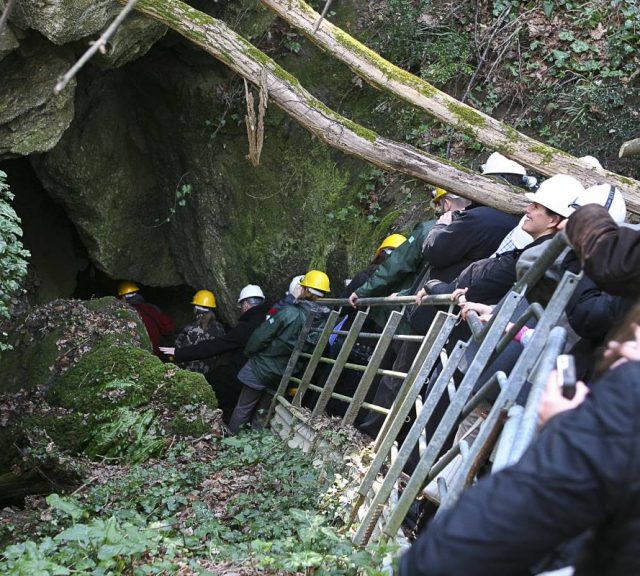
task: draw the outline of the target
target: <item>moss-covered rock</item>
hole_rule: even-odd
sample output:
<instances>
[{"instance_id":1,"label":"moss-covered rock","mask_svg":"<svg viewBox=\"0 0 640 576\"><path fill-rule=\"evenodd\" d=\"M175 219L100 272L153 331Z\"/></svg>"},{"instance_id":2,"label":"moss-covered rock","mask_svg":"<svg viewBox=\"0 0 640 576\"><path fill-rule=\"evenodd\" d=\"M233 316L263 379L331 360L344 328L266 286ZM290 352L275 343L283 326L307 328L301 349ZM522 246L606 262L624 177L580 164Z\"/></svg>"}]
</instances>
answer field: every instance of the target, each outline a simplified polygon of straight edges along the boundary
<instances>
[{"instance_id":1,"label":"moss-covered rock","mask_svg":"<svg viewBox=\"0 0 640 576\"><path fill-rule=\"evenodd\" d=\"M120 407L141 407L155 401L172 408L195 404L204 404L215 409L217 405L216 398L210 386L201 374L182 370L171 364L163 364L158 358L146 351L130 345L121 345L116 337L112 336L102 340L76 364L64 373L49 391L48 398L52 404L87 413L95 413Z\"/></svg>"},{"instance_id":2,"label":"moss-covered rock","mask_svg":"<svg viewBox=\"0 0 640 576\"><path fill-rule=\"evenodd\" d=\"M144 326L134 309L113 297L87 302L61 300L33 310L20 322L12 334L13 349L0 355L0 472L22 461L25 453L34 452L32 443L49 443L59 449L73 453L83 453L92 458L118 458L138 462L160 453L170 436L220 433L221 417L213 391L201 374L181 370L172 364L165 364L150 352L150 345Z\"/></svg>"}]
</instances>

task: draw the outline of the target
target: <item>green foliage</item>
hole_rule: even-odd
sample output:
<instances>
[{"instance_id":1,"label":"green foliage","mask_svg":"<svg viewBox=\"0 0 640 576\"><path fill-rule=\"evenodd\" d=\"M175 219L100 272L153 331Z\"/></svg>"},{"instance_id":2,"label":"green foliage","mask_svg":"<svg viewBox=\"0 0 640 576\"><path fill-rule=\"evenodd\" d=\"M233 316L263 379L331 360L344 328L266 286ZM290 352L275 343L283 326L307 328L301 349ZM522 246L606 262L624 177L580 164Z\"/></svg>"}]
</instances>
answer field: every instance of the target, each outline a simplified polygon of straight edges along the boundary
<instances>
[{"instance_id":1,"label":"green foliage","mask_svg":"<svg viewBox=\"0 0 640 576\"><path fill-rule=\"evenodd\" d=\"M20 225L20 220L10 204L13 196L6 181L7 174L0 170L0 319L8 317L12 299L21 294L21 285L27 273L27 260L30 255L23 247L21 242L22 232ZM0 332L0 352L8 346L3 342L7 335Z\"/></svg>"},{"instance_id":2,"label":"green foliage","mask_svg":"<svg viewBox=\"0 0 640 576\"><path fill-rule=\"evenodd\" d=\"M164 459L152 465L133 465L124 474L95 484L79 495L64 497L52 495L46 500L51 509L37 531L41 535L12 545L0 552L0 573L12 576L37 576L78 573L95 574L171 574L187 568L194 573L217 573L214 564L231 562L271 573L286 571L312 573L316 576L380 575L381 557L388 551L383 545L360 550L353 547L348 536L331 525L337 501L329 493L336 472L323 463L318 466L317 457L289 449L281 439L269 433L249 433L233 438L213 441L214 454L199 458L193 447L177 443ZM218 500L226 492L232 493L225 503Z\"/></svg>"},{"instance_id":3,"label":"green foliage","mask_svg":"<svg viewBox=\"0 0 640 576\"><path fill-rule=\"evenodd\" d=\"M91 457L116 458L133 463L146 461L152 456L159 454L164 445L164 441L160 434L155 422L156 416L152 410L136 411L126 407L122 407L112 411L104 411L95 420L92 426L92 431L85 453Z\"/></svg>"}]
</instances>

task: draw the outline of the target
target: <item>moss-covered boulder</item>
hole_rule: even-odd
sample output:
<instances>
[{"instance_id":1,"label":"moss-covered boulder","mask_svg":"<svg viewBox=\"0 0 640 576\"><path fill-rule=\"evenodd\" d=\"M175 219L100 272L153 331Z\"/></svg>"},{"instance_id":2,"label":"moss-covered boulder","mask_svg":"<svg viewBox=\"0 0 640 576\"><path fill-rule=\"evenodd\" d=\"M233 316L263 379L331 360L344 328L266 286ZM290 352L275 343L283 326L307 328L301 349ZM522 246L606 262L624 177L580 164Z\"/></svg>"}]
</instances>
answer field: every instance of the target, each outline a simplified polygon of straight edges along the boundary
<instances>
[{"instance_id":1,"label":"moss-covered boulder","mask_svg":"<svg viewBox=\"0 0 640 576\"><path fill-rule=\"evenodd\" d=\"M83 454L91 458L118 458L128 461L141 461L159 453L174 435L200 436L208 433L220 434L222 424L214 393L202 375L182 370L171 364L165 364L150 352L148 336L135 310L112 297L88 302L60 300L33 310L13 330L10 341L15 349L0 354L0 473L20 464L26 454L41 449L45 454L48 442L59 450Z\"/></svg>"}]
</instances>

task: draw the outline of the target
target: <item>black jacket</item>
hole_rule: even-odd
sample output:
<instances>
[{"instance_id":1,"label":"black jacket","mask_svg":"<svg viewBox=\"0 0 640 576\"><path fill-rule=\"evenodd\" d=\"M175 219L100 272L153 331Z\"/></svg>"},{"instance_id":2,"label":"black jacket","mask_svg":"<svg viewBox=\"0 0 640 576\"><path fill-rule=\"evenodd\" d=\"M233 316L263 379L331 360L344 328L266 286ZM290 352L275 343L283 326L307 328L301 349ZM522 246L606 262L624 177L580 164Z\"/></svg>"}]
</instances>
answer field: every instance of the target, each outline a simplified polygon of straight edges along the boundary
<instances>
[{"instance_id":1,"label":"black jacket","mask_svg":"<svg viewBox=\"0 0 640 576\"><path fill-rule=\"evenodd\" d=\"M502 212L494 208L483 206L477 206L455 213L452 222L448 225L436 225L427 236L423 251L423 260L429 263L431 268L430 277L448 282L452 281L459 273L471 263L491 255L498 247L506 235L518 224L518 220L513 216Z\"/></svg>"},{"instance_id":2,"label":"black jacket","mask_svg":"<svg viewBox=\"0 0 640 576\"><path fill-rule=\"evenodd\" d=\"M483 480L463 494L456 506L437 517L401 560L400 576L518 576L530 574L530 568L560 545L592 529L593 535L578 553L575 576L619 576L640 574L640 400L640 362L625 364L605 374L594 386L581 406L553 418L517 464Z\"/></svg>"},{"instance_id":3,"label":"black jacket","mask_svg":"<svg viewBox=\"0 0 640 576\"><path fill-rule=\"evenodd\" d=\"M269 308L267 304L263 303L250 309L240 316L237 325L224 335L195 345L182 348L175 348L175 359L176 363L208 358L226 353L232 353L234 366L238 372L247 360L244 354L244 348L254 331L264 320Z\"/></svg>"}]
</instances>

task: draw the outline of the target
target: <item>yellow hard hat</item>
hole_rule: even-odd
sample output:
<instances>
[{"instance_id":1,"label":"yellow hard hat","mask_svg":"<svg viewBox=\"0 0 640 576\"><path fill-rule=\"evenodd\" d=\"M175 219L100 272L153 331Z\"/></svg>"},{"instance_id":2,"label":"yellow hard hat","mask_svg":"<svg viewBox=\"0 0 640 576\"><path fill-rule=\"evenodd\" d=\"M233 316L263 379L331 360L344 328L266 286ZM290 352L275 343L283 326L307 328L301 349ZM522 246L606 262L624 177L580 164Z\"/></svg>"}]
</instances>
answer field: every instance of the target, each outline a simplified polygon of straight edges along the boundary
<instances>
[{"instance_id":1,"label":"yellow hard hat","mask_svg":"<svg viewBox=\"0 0 640 576\"><path fill-rule=\"evenodd\" d=\"M448 194L448 190L447 192L444 188L436 187L432 192L432 201L437 204L442 198L444 196Z\"/></svg>"},{"instance_id":2,"label":"yellow hard hat","mask_svg":"<svg viewBox=\"0 0 640 576\"><path fill-rule=\"evenodd\" d=\"M404 243L407 239L406 237L400 234L395 233L386 237L375 252L375 256L378 256L382 250L389 248L395 249Z\"/></svg>"},{"instance_id":3,"label":"yellow hard hat","mask_svg":"<svg viewBox=\"0 0 640 576\"><path fill-rule=\"evenodd\" d=\"M140 289L137 284L129 281L123 281L118 284L118 297L122 297L122 296L136 292L138 292Z\"/></svg>"},{"instance_id":4,"label":"yellow hard hat","mask_svg":"<svg viewBox=\"0 0 640 576\"><path fill-rule=\"evenodd\" d=\"M194 294L191 304L209 308L216 308L216 300L214 295L211 291L205 290L200 290Z\"/></svg>"},{"instance_id":5,"label":"yellow hard hat","mask_svg":"<svg viewBox=\"0 0 640 576\"><path fill-rule=\"evenodd\" d=\"M300 281L300 285L308 288L311 293L318 296L322 296L330 291L330 284L329 277L324 272L316 270L310 270L305 274L304 278Z\"/></svg>"}]
</instances>

